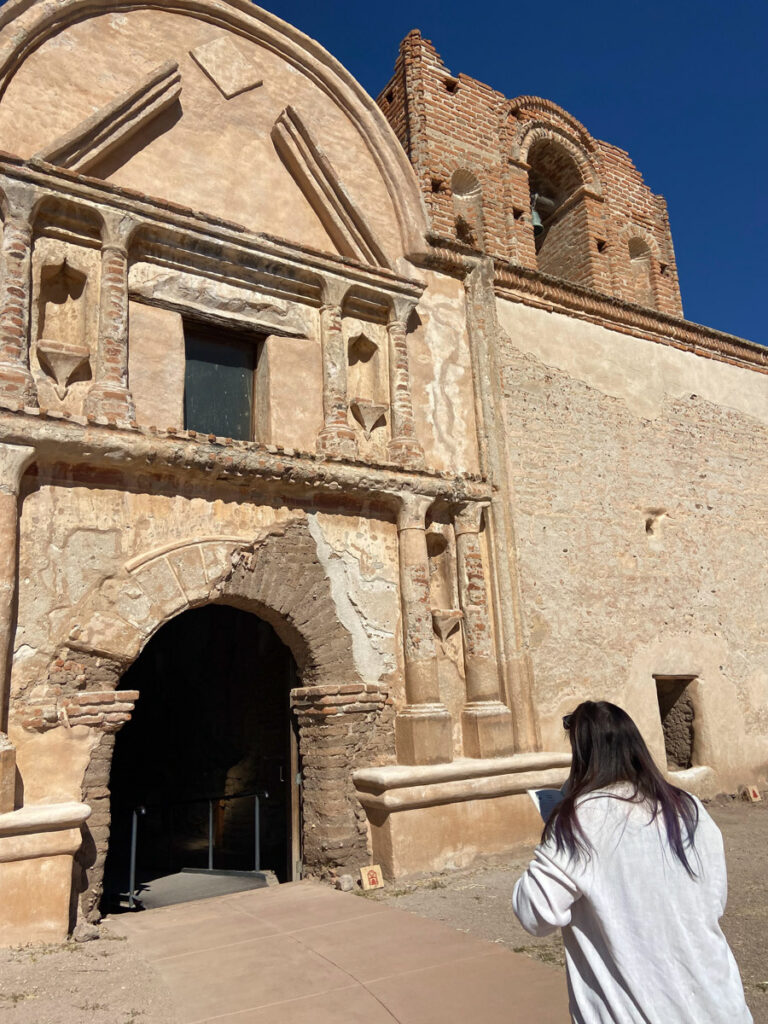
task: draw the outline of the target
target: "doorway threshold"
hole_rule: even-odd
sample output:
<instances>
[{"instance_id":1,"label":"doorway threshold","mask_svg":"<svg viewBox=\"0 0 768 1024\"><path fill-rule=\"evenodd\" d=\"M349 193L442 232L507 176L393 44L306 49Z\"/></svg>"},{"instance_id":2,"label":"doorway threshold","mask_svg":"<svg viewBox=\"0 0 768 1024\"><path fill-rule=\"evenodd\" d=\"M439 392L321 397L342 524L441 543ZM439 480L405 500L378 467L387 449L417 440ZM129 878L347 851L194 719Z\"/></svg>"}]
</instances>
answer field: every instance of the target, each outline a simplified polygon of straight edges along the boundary
<instances>
[{"instance_id":1,"label":"doorway threshold","mask_svg":"<svg viewBox=\"0 0 768 1024\"><path fill-rule=\"evenodd\" d=\"M135 898L137 909L152 909L263 888L277 884L274 875L270 872L196 869L192 868L142 881L137 891Z\"/></svg>"}]
</instances>

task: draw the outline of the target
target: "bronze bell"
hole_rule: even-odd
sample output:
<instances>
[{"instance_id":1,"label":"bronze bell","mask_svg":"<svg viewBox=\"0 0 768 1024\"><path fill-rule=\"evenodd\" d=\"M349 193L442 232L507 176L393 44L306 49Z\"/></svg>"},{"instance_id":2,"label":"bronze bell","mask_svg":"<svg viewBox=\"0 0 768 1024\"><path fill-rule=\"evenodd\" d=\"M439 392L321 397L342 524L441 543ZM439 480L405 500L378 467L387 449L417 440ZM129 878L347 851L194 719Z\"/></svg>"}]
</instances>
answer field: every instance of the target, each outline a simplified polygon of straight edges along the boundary
<instances>
[{"instance_id":1,"label":"bronze bell","mask_svg":"<svg viewBox=\"0 0 768 1024\"><path fill-rule=\"evenodd\" d=\"M531 220L533 227L534 237L538 237L543 233L544 229L542 219L535 207L532 210Z\"/></svg>"}]
</instances>

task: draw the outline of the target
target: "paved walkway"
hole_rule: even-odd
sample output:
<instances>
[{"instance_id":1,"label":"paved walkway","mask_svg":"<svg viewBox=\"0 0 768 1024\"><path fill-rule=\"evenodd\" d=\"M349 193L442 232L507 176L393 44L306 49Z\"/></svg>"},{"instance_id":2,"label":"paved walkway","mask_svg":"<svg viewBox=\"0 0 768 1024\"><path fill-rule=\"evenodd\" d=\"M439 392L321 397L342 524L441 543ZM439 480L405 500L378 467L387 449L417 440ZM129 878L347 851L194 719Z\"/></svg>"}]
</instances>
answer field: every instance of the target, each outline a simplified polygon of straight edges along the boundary
<instances>
[{"instance_id":1,"label":"paved walkway","mask_svg":"<svg viewBox=\"0 0 768 1024\"><path fill-rule=\"evenodd\" d=\"M302 882L113 918L113 926L123 931L137 950L154 965L169 988L178 1008L179 1024L452 1024L568 1024L564 976L560 971L432 921L312 882Z\"/></svg>"}]
</instances>

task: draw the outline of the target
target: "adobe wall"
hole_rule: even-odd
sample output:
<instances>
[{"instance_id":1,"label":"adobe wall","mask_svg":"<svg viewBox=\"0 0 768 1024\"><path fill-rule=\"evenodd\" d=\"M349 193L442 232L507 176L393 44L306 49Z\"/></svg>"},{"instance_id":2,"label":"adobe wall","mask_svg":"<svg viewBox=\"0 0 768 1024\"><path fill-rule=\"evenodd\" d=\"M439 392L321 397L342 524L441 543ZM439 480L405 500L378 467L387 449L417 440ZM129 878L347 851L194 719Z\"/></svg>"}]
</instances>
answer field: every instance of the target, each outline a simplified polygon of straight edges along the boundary
<instances>
[{"instance_id":1,"label":"adobe wall","mask_svg":"<svg viewBox=\"0 0 768 1024\"><path fill-rule=\"evenodd\" d=\"M665 758L654 675L688 677L695 710L694 764L714 767L717 776L707 784L721 792L764 774L768 760L768 658L763 641L768 599L759 569L768 557L764 510L768 500L768 375L687 353L563 315L500 299L498 305L507 431L522 598L544 749L566 749L559 718L583 698L606 698L622 704L637 719L661 764Z\"/></svg>"}]
</instances>

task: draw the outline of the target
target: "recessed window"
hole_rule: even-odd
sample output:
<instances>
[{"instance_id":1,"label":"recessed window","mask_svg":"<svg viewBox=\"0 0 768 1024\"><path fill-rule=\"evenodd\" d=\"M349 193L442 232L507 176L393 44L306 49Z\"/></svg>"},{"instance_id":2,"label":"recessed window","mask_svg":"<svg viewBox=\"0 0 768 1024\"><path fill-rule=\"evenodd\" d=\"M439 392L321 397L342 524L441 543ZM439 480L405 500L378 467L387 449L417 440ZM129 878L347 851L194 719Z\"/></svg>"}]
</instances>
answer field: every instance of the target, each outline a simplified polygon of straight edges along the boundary
<instances>
[{"instance_id":1,"label":"recessed window","mask_svg":"<svg viewBox=\"0 0 768 1024\"><path fill-rule=\"evenodd\" d=\"M184 402L184 429L242 440L253 439L254 409L254 377L260 340L232 331L186 321L184 326L186 358Z\"/></svg>"},{"instance_id":2,"label":"recessed window","mask_svg":"<svg viewBox=\"0 0 768 1024\"><path fill-rule=\"evenodd\" d=\"M690 685L695 677L688 676L656 676L657 697L664 738L665 750L668 769L672 771L691 768L693 764L695 710Z\"/></svg>"}]
</instances>

